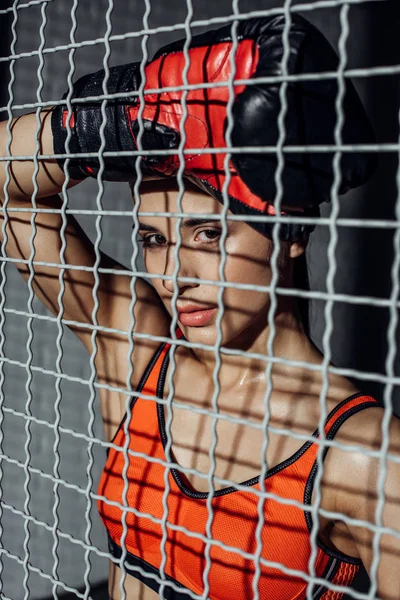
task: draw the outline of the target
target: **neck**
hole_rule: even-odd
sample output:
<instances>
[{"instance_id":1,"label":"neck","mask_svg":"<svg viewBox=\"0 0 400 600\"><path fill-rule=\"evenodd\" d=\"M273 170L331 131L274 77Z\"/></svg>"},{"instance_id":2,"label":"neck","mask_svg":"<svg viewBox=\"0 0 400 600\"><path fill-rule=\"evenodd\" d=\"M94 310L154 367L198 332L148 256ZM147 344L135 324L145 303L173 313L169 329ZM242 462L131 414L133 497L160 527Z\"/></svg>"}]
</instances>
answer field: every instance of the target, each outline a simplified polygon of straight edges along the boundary
<instances>
[{"instance_id":1,"label":"neck","mask_svg":"<svg viewBox=\"0 0 400 600\"><path fill-rule=\"evenodd\" d=\"M296 318L292 303L289 301L286 307L280 309L275 316L273 329L268 323L268 319L265 314L261 315L252 325L227 344L222 344L229 350L241 350L240 354L230 354L220 353L219 379L221 387L227 390L243 386L246 382L265 381L269 356L296 361L315 361L318 352ZM202 365L209 377L213 376L216 364L216 355L213 351L195 350L195 357ZM282 380L292 380L294 367L275 362L272 369L272 374ZM259 357L249 356L256 353Z\"/></svg>"}]
</instances>

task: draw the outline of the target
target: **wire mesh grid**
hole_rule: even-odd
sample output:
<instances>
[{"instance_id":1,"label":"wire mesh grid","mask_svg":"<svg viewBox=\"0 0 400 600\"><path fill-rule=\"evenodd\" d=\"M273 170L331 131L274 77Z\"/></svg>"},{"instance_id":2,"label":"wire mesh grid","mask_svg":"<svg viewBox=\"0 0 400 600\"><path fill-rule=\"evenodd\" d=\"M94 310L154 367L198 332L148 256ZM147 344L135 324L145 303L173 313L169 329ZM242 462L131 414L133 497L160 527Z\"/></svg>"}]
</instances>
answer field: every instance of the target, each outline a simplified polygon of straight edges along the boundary
<instances>
[{"instance_id":1,"label":"wire mesh grid","mask_svg":"<svg viewBox=\"0 0 400 600\"><path fill-rule=\"evenodd\" d=\"M175 4L176 12L157 9L157 3L145 0L142 23L131 14L137 28L115 34L129 9L112 0L105 0L94 9L84 0L61 4L47 0L37 0L25 3L16 0L0 14L8 16L11 38L10 52L0 60L9 64L10 74L7 105L9 143L5 157L8 175L5 193L0 293L0 404L0 452L3 483L1 497L1 598L59 597L64 591L89 599L93 582L101 580L108 554L94 507L97 500L113 503L94 491L107 447L118 449L124 454L126 468L124 473L122 555L117 562L124 574L120 587L122 598L127 597L124 589L127 527L126 516L131 512L162 526L160 573L152 576L160 585L160 597L177 586L166 578L166 542L170 531L182 531L190 538L200 539L206 544L202 595L187 592L192 598L209 598L210 549L215 546L240 555L254 562L253 599L260 598L258 583L262 566L268 566L305 581L307 600L315 597L321 586L359 598L376 598L381 535L386 532L400 539L400 532L383 527L384 486L388 461L400 462L396 456L388 453L388 426L393 407L393 390L400 383L395 369L398 297L400 201L393 219L354 220L339 217L340 155L357 149L342 144L344 78L399 73L400 65L348 69L347 41L351 33L348 17L351 6L368 4L367 0L297 3L287 0L269 8L240 10L238 0L226 5L227 14L197 18L191 0ZM254 358L265 361L269 384L265 399L265 418L260 425L219 412L221 355L239 353L221 346L224 290L233 285L223 277L227 255L225 246L228 217L229 160L232 153L247 150L231 146L233 87L243 82L235 80L236 24L249 17L284 14L282 77L272 79L280 84L279 142L275 148L259 148L259 152L273 152L278 156L276 207L280 204L283 190L281 177L286 153L298 149L285 146L286 87L289 81L285 65L290 51L288 34L292 13L337 9L339 16L338 48L340 61L338 71L321 75L338 79L337 116L334 146L318 148L322 153L333 149L335 176L331 192L332 211L318 222L329 230L326 291L287 290L278 286L279 227L282 221L275 217L272 280L269 286L237 285L238 289L257 290L271 294L269 356L254 354ZM183 115L181 131L178 209L164 216L177 217L174 274L162 277L174 283L173 312L169 337L136 334L134 317L127 332L102 327L97 322L99 277L103 272L131 278L131 316L136 302L134 279L139 276L151 278L142 265L137 242L137 217L163 213L142 213L137 201L134 210L102 208L110 188L102 179L106 154L104 133L107 101L115 96L107 94L110 60L121 61L118 51L112 56L112 44L131 43L132 53L140 42L142 77L146 61L158 43L154 38L176 34L185 37L185 71L181 88ZM192 278L180 277L181 219L190 215L182 212L186 103L187 93L194 88L187 83L190 38L197 29L230 23L232 36L230 94L227 112L226 147L212 150L226 153L223 212L209 217L221 221L219 281L195 281L219 286L218 336L214 348L176 338L178 283L194 283ZM35 261L36 215L46 210L36 208L38 162L41 158L38 136L41 108L55 105L67 88L67 110L72 113L72 80L79 75L93 70L92 57L79 61L78 51L95 47L105 72L103 95L97 97L102 107L100 170L96 181L88 185L81 196L94 191L97 198L85 204L76 192L68 191L69 137L66 144L65 183L62 190L60 264ZM379 457L381 463L375 523L362 522L322 509L319 489L323 474L322 451L339 443L324 438L324 424L327 414L326 397L330 373L381 383L384 389L385 416L382 423L382 449L375 452L350 444L340 448ZM279 432L270 423L269 399L272 388L271 371L274 363L321 370L324 382L320 397L319 440L312 439L319 447L315 502L310 506L269 493L263 484L268 468L265 458L269 433ZM391 272L391 291L388 299L336 292L338 229L347 227L394 229L394 260ZM374 556L371 572L371 587L365 595L316 577L318 515L365 527L374 532ZM333 310L336 302L388 308L390 317L387 329L388 350L384 373L331 366L332 354ZM286 360L273 355L277 293L325 301L323 343L324 363L320 366ZM311 550L308 573L263 559L261 531L264 526L264 505L270 499L301 508L312 513ZM260 492L216 475L217 420L241 424L265 432L261 452L261 488ZM259 520L254 554L226 545L213 537L213 494L216 485L233 487L257 495ZM10 157L11 120L17 113L36 110L37 122L35 162L32 208L7 208L11 163L21 157ZM211 410L189 408L174 398L175 350L179 345L215 354L214 387ZM212 418L212 439L209 450L210 470L206 473L180 466L173 459L171 429L173 409L194 411ZM92 351L85 367L66 328L78 324L64 317L65 269L91 269L94 277L93 296L94 306L90 323L83 324L91 333ZM145 338L172 344L168 397L163 400L136 392L131 384L134 367L131 358L135 339ZM208 518L205 536L169 521L170 469L205 479L209 490L207 501ZM129 449L130 401L135 397L165 405L167 441L164 461ZM161 519L127 505L129 456L137 456L165 467L164 513ZM105 331L127 336L129 343L127 358L129 366L126 386L118 387L96 382L97 333ZM14 262L25 262L7 257L7 221L14 212L31 212L30 256L26 263L30 273L24 307L20 300L20 286L11 269ZM95 401L100 388L121 394L126 399L125 442L123 449L103 440ZM91 219L96 261L92 268L69 264L65 260L67 215ZM60 287L57 316L51 317L34 299L33 279L35 265L57 267ZM124 271L100 268L100 249L114 236L114 246L109 252L131 265ZM134 195L138 201L141 178L140 157L149 153L142 150L143 122L139 111L139 131ZM105 220L131 217L123 244L119 225L113 229ZM399 153L398 142L368 145L370 151ZM280 428L279 434L309 442L311 437ZM162 23L168 18L171 24L150 27L149 20L154 10ZM69 414L65 405L72 394L82 399ZM33 29L28 44L20 42L25 26ZM7 495L6 482L15 478L18 489ZM64 62L63 70L57 81L49 75ZM137 93L142 109L144 102L144 79ZM58 17L63 23L63 34L51 27ZM7 520L13 515L16 529L7 532ZM78 556L71 569L64 567L74 553ZM96 24L102 23L103 35L95 38ZM15 431L17 450L6 432ZM94 19L80 31L85 15ZM11 580L7 579L7 571L20 574ZM24 102L29 87L35 96ZM292 222L307 222L311 219L297 217ZM70 521L80 512L84 520ZM82 473L76 474L76 464L82 465ZM133 242L127 253L126 240ZM43 456L35 463L35 453ZM41 450L40 439L47 440ZM37 69L28 68L36 61ZM316 148L300 148L306 152Z\"/></svg>"}]
</instances>

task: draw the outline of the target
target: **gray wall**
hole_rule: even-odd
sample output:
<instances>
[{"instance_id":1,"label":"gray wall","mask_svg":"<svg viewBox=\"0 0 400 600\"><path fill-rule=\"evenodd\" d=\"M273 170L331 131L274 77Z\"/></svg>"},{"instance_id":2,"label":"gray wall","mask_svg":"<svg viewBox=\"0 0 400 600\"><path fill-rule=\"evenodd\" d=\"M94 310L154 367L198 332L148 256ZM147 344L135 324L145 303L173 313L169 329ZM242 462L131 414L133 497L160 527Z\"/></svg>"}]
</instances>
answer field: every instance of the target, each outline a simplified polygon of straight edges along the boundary
<instances>
[{"instance_id":1,"label":"gray wall","mask_svg":"<svg viewBox=\"0 0 400 600\"><path fill-rule=\"evenodd\" d=\"M26 450L26 420L8 411L26 411L28 374L24 365L27 361L28 322L27 317L6 312L4 357L23 363L21 367L5 363L3 442L3 452L20 466L4 458L2 487L4 503L24 512L26 475L22 467L28 454L32 466L46 473L53 474L55 431L43 424L33 423L30 428L31 442ZM346 229L341 231L337 255L338 269L335 284L339 292L387 297L390 293L391 237L389 231L384 233ZM338 304L334 312L334 330L331 343L333 362L339 366L383 373L387 346L386 342L387 310ZM353 6L350 12L351 33L348 45L349 67L359 67L400 61L393 48L396 37L394 30L396 3L389 1ZM341 216L392 218L395 195L394 175L397 157L385 156L373 181L362 189L348 196L342 204ZM380 141L396 141L398 137L397 111L399 98L393 77L357 79L356 84L370 112ZM85 384L62 380L61 426L83 433L88 433L90 388ZM87 443L62 432L60 442L60 478L85 489L87 485ZM60 484L59 528L77 539L84 539L86 526L85 513L87 502L83 495ZM124 217L106 217L102 223L103 231L102 250L128 266L132 250L130 241L131 223ZM56 381L54 376L34 371L30 385L31 400L30 409L35 417L51 424L55 421ZM55 371L57 356L56 341L58 330L53 322L34 319L32 323L33 337L32 345L33 365ZM105 22L106 0L80 0L77 15L77 42L103 36L106 29ZM60 563L58 571L60 579L72 587L82 587L85 570L84 549L60 538L58 552ZM72 1L50 2L47 7L46 48L69 43ZM66 88L68 52L45 54L43 100L59 99ZM53 524L53 482L33 473L29 482L30 501L29 512L37 519ZM326 255L329 233L326 228L318 227L308 248L312 289L324 290L328 264ZM15 103L36 102L38 57L28 57L17 61L13 92ZM62 372L87 382L90 377L89 358L69 331L65 329L62 343L63 351ZM40 42L41 5L19 10L17 53L37 49ZM30 526L29 550L31 563L50 574L53 566L53 535L33 522ZM140 29L145 3L116 0L112 17L113 33L121 34ZM2 521L3 531L2 544L9 552L24 558L24 519L4 507ZM185 0L153 0L150 26L171 25L184 21L186 11ZM24 597L24 569L15 560L3 557L2 593L16 600ZM6 266L6 309L27 311L28 291L11 264ZM102 67L104 44L77 49L75 57L76 77ZM338 9L319 10L305 15L322 29L333 44L337 44L340 27ZM140 37L113 43L110 65L141 59ZM87 181L70 192L70 207L76 209L95 208L97 182ZM127 185L107 185L103 203L105 208L130 210L131 205ZM195 18L207 18L231 13L231 4L227 1L194 0ZM32 572L28 582L31 598L52 597L52 583ZM313 338L320 346L324 325L323 302L314 302L312 313ZM90 580L94 585L107 577L107 561L91 553ZM105 535L94 507L91 513L92 526L90 536L92 543L105 550ZM161 44L182 37L182 31L152 35L149 41L150 56ZM105 451L95 443L95 465L92 470L94 491L105 459ZM240 11L283 5L282 1L247 0L240 3ZM362 381L358 384L366 391L382 394L382 384ZM94 239L94 218L78 217L86 231ZM95 402L96 420L93 433L101 440L103 435L98 407ZM49 314L37 301L33 305L36 315ZM329 214L329 207L324 207L324 214Z\"/></svg>"}]
</instances>

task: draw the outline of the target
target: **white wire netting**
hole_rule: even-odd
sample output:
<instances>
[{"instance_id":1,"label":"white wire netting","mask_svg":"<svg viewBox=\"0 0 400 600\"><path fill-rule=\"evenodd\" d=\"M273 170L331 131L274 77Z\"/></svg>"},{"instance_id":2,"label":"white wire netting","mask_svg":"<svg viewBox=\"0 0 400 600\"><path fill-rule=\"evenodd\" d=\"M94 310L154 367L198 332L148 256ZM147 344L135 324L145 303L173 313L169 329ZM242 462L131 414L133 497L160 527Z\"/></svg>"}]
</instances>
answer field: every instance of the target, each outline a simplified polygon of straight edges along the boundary
<instances>
[{"instance_id":1,"label":"white wire netting","mask_svg":"<svg viewBox=\"0 0 400 600\"><path fill-rule=\"evenodd\" d=\"M89 357L62 321L63 289L61 284L58 318L51 316L34 297L31 282L26 287L3 251L1 265L1 405L2 481L1 504L1 597L14 599L57 597L67 591L87 598L91 587L105 580L108 571L106 539L93 498L105 459L105 449L95 381L94 360L97 339L93 332L93 353ZM233 21L229 16L266 15L274 11L286 14L288 24L293 7L317 25L335 46L340 56L339 83L350 69L364 102L373 110L375 74L391 76L400 69L399 64L380 62L382 57L370 60L372 4L366 0L305 2L276 1L214 2L181 0L128 3L121 0L85 0L20 2L10 3L10 9L0 14L11 45L4 54L11 78L4 105L12 117L61 99L71 80L103 67L144 59L165 43L185 36L188 44L192 34ZM352 193L350 200L340 206L337 199L338 173L332 191L332 206L324 208L322 221L314 234L308 253L312 294L312 337L324 352L326 378L329 360L337 365L337 372L357 378L366 389L382 393L389 417L399 381L396 347L398 299L398 209L393 212L396 184L387 189L388 203L368 212L363 207L376 190L372 187ZM73 211L95 245L97 256L99 249L134 271L138 249L132 231L131 195L126 184L107 184L91 179L64 195L63 215ZM373 576L378 565L387 445L383 445ZM382 246L378 258L388 263L371 269L374 286L364 269L364 279L359 277L371 238ZM210 492L203 598L207 598L213 516ZM381 180L389 175L395 183L395 154L399 147L396 137L387 137L385 149L391 153ZM215 350L213 410L218 415L219 376L221 328ZM368 354L361 343L363 318L371 321L373 345ZM207 487L213 492L214 479L216 435L215 416ZM163 528L161 580L164 576L167 513L168 473L166 469L165 510L162 521ZM283 161L285 96L282 85L281 135L276 151ZM260 498L256 562L260 556L264 498ZM167 428L171 425L174 365L170 368ZM341 146L341 108L339 92L335 141ZM310 562L308 597L313 598L313 553ZM223 282L225 254L222 235L220 277ZM326 386L321 393L321 425L324 419ZM373 577L368 598L374 598L376 582ZM259 597L257 584L258 570L253 585L255 599ZM264 431L268 424L268 396L266 400ZM314 527L311 535L315 554L317 532ZM170 333L173 339L177 315L175 311ZM313 510L316 517L321 499L317 496ZM31 245L36 231L33 214ZM180 229L175 257L179 259ZM278 202L281 191L277 168ZM381 0L381 9L392 4ZM138 270L145 271L139 256ZM263 455L269 439L264 436ZM180 263L176 259L175 282ZM273 331L274 304L270 316ZM93 324L97 320L95 301ZM63 248L59 260L63 266ZM398 129L397 117L392 123Z\"/></svg>"}]
</instances>

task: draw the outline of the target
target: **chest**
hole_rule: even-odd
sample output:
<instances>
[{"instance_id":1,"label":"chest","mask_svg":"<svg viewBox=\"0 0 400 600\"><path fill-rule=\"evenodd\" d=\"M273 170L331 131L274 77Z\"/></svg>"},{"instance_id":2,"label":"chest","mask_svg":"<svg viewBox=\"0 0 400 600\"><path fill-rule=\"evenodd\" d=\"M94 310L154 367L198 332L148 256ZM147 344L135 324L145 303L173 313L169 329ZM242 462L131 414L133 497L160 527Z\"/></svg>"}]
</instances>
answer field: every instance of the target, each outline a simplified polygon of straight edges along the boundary
<instances>
[{"instance_id":1,"label":"chest","mask_svg":"<svg viewBox=\"0 0 400 600\"><path fill-rule=\"evenodd\" d=\"M307 474L312 469L312 460L304 471L302 481L297 481L296 458L302 459L302 452L305 442L301 437L309 437L318 425L318 414L307 412L301 404L290 404L282 411L282 402L271 397L267 428L265 425L264 397L259 400L253 395L246 405L234 403L235 396L223 395L219 397L217 412L210 404L208 394L201 393L206 387L189 390L176 385L172 404L167 403L169 389L165 386L162 403L157 405L154 401L137 401L129 415L134 450L153 456L165 462L168 439L170 444L171 460L184 469L179 473L180 481L187 489L206 494L210 486L210 471L214 474L214 490L218 491L237 483L252 483L263 471L275 475L266 480L266 491L281 496L288 492L288 498L292 498L294 482L300 494L297 500L302 503ZM319 535L326 544L351 556L357 555L355 544L347 532L339 531L329 519L320 518ZM138 482L142 491L144 479L149 476L154 463L146 464L139 465L139 476L133 475L131 483L134 493L134 480ZM323 489L321 506L326 510L333 510L332 491ZM151 488L153 499L155 489L159 490L165 475L160 472L155 478L159 483ZM125 398L121 403L121 413L116 414L116 422L124 415ZM280 516L282 507L278 505L275 513ZM281 410L276 410L274 402L279 402ZM253 506L254 512L258 514L257 506ZM314 501L314 491L310 500ZM304 516L299 521L304 524ZM188 514L193 513L190 507Z\"/></svg>"},{"instance_id":2,"label":"chest","mask_svg":"<svg viewBox=\"0 0 400 600\"><path fill-rule=\"evenodd\" d=\"M301 505L303 501L305 483L313 462L305 466L303 475L298 477L297 467L303 459L305 437L311 435L319 423L318 398L314 404L310 398L270 395L268 409L265 404L265 389L222 391L215 405L213 383L197 377L176 377L173 391L168 388L167 370L159 369L157 376L144 393L161 398L158 404L152 399L138 400L129 413L130 449L144 456L129 460L127 498L128 503L141 513L150 513L158 519L163 519L164 507L165 460L171 460L183 468L183 473L178 469L180 481L173 480L169 471L169 516L181 526L189 529L187 518L199 528L198 533L205 534L209 511L204 499L210 487L210 473L214 475L214 489L217 493L232 484L245 482L255 490L258 484L250 481L267 468L269 476L266 481L266 491L280 497L295 498ZM243 514L254 514L254 528L258 521L258 502L256 496L249 491L223 494L213 500L215 521L212 528L220 527L218 536L228 546L236 546L238 528L243 529ZM294 507L287 511L283 509L281 502L270 500L265 505L268 528L263 529L265 546L284 554L289 546L281 531L287 530L286 515L290 514L290 538L292 549L301 546L293 542L293 518L296 522L296 535L309 539L303 511ZM111 456L101 483L101 493L117 503L121 502L121 474L125 472L126 459L120 451ZM136 532L141 529L151 548L160 536L159 526L132 515L129 531ZM254 532L250 527L248 535L243 536L244 550L253 552ZM320 523L319 533L329 538L330 524ZM114 443L125 446L121 428ZM230 527L226 528L226 510L230 502L234 503L228 510ZM100 511L106 521L108 508L102 507ZM324 496L322 505L329 510L329 504ZM235 514L241 523L232 525ZM301 558L296 553L290 560L297 561ZM123 398L123 408L125 413L126 398ZM197 497L190 494L191 490L197 492ZM113 514L112 523L118 521ZM283 542L278 548L277 539ZM174 499L180 500L175 507Z\"/></svg>"},{"instance_id":3,"label":"chest","mask_svg":"<svg viewBox=\"0 0 400 600\"><path fill-rule=\"evenodd\" d=\"M261 472L283 465L304 445L304 439L291 435L294 433L304 437L310 436L317 427L319 418L318 397L314 403L310 397L301 398L297 395L274 392L268 396L268 407L266 403L266 386L256 381L252 385L233 387L226 390L221 387L216 399L214 381L190 366L184 368L178 363L173 380L173 390L170 389L169 367L167 361L161 360L151 385L146 384L146 393L160 397L162 402L156 407L154 402L149 403L154 408L145 420L157 414L157 435L161 436L163 430L174 461L188 471L185 476L190 487L202 493L209 489L209 474L212 470L215 477L214 486L216 490L226 487L231 482L244 482L259 476ZM122 391L101 389L100 397L107 440L112 439L125 415L127 406L127 395ZM115 379L123 389L127 376L126 368L122 371L120 361L114 361ZM139 425L136 405L128 415L133 424L146 428L147 422Z\"/></svg>"},{"instance_id":4,"label":"chest","mask_svg":"<svg viewBox=\"0 0 400 600\"><path fill-rule=\"evenodd\" d=\"M306 437L310 437L317 427L319 418L318 398L314 404L309 398L289 393L281 393L275 390L268 394L265 381L255 381L250 384L226 389L221 386L216 399L214 381L183 372L176 377L173 391L169 390L167 377L162 388L164 400L173 398L172 403L164 405L159 411L159 421L170 433L170 441L173 458L180 466L192 470L185 475L191 487L200 492L206 492L209 488L209 480L206 476L212 471L215 477L214 485L216 489L224 488L232 482L237 483L247 481L286 463L304 444ZM302 439L292 435L294 433L304 437Z\"/></svg>"},{"instance_id":5,"label":"chest","mask_svg":"<svg viewBox=\"0 0 400 600\"><path fill-rule=\"evenodd\" d=\"M262 418L252 419L236 416L233 411L220 410L218 414L211 410L204 409L202 414L183 409L174 409L170 425L172 443L171 448L174 459L181 466L191 470L185 475L191 487L200 492L206 492L209 487L208 475L212 470L215 477L214 485L215 489L221 489L232 483L240 483L258 477L262 471L281 465L298 450L302 444L296 439L278 432L278 424L275 422L276 432L270 431L271 421L268 428L264 426ZM168 424L168 410L164 409L161 419Z\"/></svg>"},{"instance_id":6,"label":"chest","mask_svg":"<svg viewBox=\"0 0 400 600\"><path fill-rule=\"evenodd\" d=\"M125 474L129 484L126 489L126 503L136 510L125 515L128 528L126 543L132 554L148 562L158 554L163 539L167 557L174 557L166 566L171 576L193 590L201 589L204 549L202 540L207 534L209 515L206 486L202 494L197 481L204 480L198 473L199 480L194 480L196 493L192 493L187 483L189 467L182 464L185 455L180 453L179 467L185 467L184 473L179 469L165 471L165 459L169 458L165 440L165 416L161 410L163 405L144 400L136 402L131 415L129 448L133 453ZM253 577L253 562L243 558L257 551L257 530L259 519L259 484L255 481L242 489L217 491L212 500L213 517L212 536L223 544L224 549L213 545L210 551L210 584L212 589L222 590L221 597L230 597L232 578L237 579L236 586L242 590L238 597L246 597ZM285 497L300 503L303 499L304 481L299 479L293 465L266 480L265 490L274 496L265 502L263 510L268 527L262 527L261 538L264 558L276 562L284 562L300 572L307 567L309 534L303 511L296 506L284 507L279 498ZM116 504L121 503L121 474L126 464L122 452L113 452L110 456L100 488L100 493ZM302 581L277 582L275 573L263 568L261 584L265 598L272 588L278 587L275 597L293 599L303 586ZM114 509L105 503L100 505L100 513L118 540L122 530ZM260 474L255 461L243 466L243 471L233 470L231 480L240 482ZM201 444L197 446L195 439L181 437L178 445L173 438L173 418L171 424L172 450L177 454L184 438L192 451L189 457L194 460L195 454L206 448ZM223 447L217 444L213 449L215 473L228 465L231 452L223 453ZM168 521L175 526L163 537L162 523L166 504L168 508ZM239 454L240 458L250 455L246 445ZM115 444L123 446L124 440L118 436ZM228 487L228 482L220 481L218 487ZM240 554L225 549L238 548ZM218 455L220 448L223 455L220 461ZM192 531L195 537L185 534ZM149 512L153 519L147 518Z\"/></svg>"}]
</instances>

